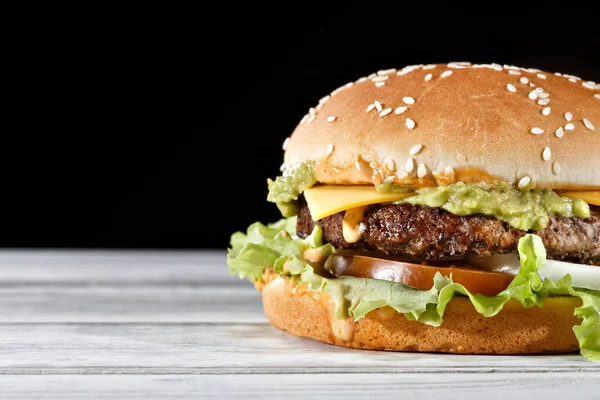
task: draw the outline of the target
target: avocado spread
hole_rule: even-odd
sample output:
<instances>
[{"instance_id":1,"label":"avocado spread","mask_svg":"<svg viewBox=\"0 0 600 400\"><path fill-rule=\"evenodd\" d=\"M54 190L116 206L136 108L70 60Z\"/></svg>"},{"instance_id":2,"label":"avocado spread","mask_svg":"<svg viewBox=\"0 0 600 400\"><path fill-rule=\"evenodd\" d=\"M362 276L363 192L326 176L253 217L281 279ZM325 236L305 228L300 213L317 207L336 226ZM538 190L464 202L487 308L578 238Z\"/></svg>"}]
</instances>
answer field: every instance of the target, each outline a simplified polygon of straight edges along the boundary
<instances>
[{"instance_id":1,"label":"avocado spread","mask_svg":"<svg viewBox=\"0 0 600 400\"><path fill-rule=\"evenodd\" d=\"M417 189L415 195L396 202L442 208L456 215L463 216L481 214L493 216L517 229L526 230L541 230L547 226L550 213L568 218L573 217L586 218L590 216L589 206L583 199L563 197L548 189L541 190L532 188L518 189L506 182L495 182L474 184L456 183L449 185ZM268 201L276 203L283 217L291 217L298 213L297 199L301 193L315 184L314 163L309 160L288 168L274 180L268 179ZM407 188L381 184L375 188L379 191L405 191Z\"/></svg>"},{"instance_id":2,"label":"avocado spread","mask_svg":"<svg viewBox=\"0 0 600 400\"><path fill-rule=\"evenodd\" d=\"M312 161L305 161L284 170L282 176L278 176L274 181L268 178L268 191L267 201L276 203L279 210L284 217L290 217L296 215L298 211L297 202L298 196L305 190L316 184L316 179L314 175L314 165Z\"/></svg>"},{"instance_id":3,"label":"avocado spread","mask_svg":"<svg viewBox=\"0 0 600 400\"><path fill-rule=\"evenodd\" d=\"M586 218L590 216L589 204L578 198L572 199L557 195L554 191L546 189L540 190L530 189L522 191L505 182L499 182L475 184L467 184L459 182L452 185L425 188L417 190L415 195L396 202L417 205L426 205L432 207L440 207L456 215L461 216L479 214L491 215L518 229L525 230L537 230L544 229L548 223L548 214L555 214L569 218L575 216L581 218Z\"/></svg>"}]
</instances>

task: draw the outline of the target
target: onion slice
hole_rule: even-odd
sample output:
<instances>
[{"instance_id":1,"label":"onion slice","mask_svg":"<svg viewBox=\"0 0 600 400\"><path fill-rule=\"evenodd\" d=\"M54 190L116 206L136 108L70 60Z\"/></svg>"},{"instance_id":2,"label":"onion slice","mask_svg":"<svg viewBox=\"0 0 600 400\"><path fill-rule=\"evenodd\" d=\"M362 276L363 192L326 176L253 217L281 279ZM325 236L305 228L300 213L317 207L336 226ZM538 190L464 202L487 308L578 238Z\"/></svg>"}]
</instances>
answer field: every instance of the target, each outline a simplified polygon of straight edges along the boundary
<instances>
[{"instance_id":1,"label":"onion slice","mask_svg":"<svg viewBox=\"0 0 600 400\"><path fill-rule=\"evenodd\" d=\"M545 260L545 266L538 271L539 275L543 278L547 278L556 283L567 274L571 274L571 286L578 288L600 290L600 266L596 266L553 260ZM520 266L520 262L515 252L510 254L499 254L484 258L466 257L465 262L478 268L491 271L508 273L514 275L518 273Z\"/></svg>"}]
</instances>

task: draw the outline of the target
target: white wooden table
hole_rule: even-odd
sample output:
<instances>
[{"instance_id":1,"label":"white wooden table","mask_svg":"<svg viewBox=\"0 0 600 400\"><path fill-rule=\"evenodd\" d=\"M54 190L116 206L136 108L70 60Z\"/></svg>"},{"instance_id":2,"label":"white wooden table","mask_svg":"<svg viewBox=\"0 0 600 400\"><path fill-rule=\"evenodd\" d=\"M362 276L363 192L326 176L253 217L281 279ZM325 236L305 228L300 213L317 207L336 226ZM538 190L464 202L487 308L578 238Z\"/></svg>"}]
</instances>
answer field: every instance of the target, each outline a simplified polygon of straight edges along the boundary
<instances>
[{"instance_id":1,"label":"white wooden table","mask_svg":"<svg viewBox=\"0 0 600 400\"><path fill-rule=\"evenodd\" d=\"M5 251L0 251L0 398L171 398L175 397L216 398L341 398L496 399L532 398L555 399L575 398L579 400L600 398L600 364L585 361L579 355L496 357L373 352L344 349L291 336L272 327L264 317L259 294L249 282L228 275L224 252L156 251Z\"/></svg>"}]
</instances>

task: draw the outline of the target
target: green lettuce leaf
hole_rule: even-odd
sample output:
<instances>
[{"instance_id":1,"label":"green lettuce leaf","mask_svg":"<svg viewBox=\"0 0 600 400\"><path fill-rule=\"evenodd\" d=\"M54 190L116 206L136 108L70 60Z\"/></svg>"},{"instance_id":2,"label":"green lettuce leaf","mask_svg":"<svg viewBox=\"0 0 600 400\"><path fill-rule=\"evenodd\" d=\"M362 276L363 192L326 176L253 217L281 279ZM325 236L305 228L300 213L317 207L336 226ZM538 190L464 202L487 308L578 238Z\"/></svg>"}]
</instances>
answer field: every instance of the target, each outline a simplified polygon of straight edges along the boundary
<instances>
[{"instance_id":1,"label":"green lettuce leaf","mask_svg":"<svg viewBox=\"0 0 600 400\"><path fill-rule=\"evenodd\" d=\"M324 260L335 250L331 244L323 244L321 228L317 225L308 237L301 239L296 236L296 216L265 225L257 222L251 225L245 233L237 232L232 235L227 257L230 273L254 282L261 279L264 269L271 266L275 272L305 284L313 291L324 291L330 295L335 304L335 313L337 318L351 317L355 320L361 320L368 312L387 305L410 319L434 326L440 326L443 322L443 315L448 304L455 295L468 297L477 311L485 317L491 317L497 314L509 300L516 300L524 307L542 307L546 298L555 295L567 295L579 297L583 304L575 309L574 314L583 320L581 324L572 328L579 342L581 354L588 360L600 361L600 292L571 287L571 278L568 274L557 282L541 278L538 271L545 266L546 252L540 237L532 234L525 235L519 243L520 270L508 287L496 296L490 296L470 293L463 285L453 282L451 278L436 274L432 287L428 290L417 289L399 283L382 280L352 277L330 278L320 262L309 263L305 259L305 254L320 255L319 259Z\"/></svg>"}]
</instances>

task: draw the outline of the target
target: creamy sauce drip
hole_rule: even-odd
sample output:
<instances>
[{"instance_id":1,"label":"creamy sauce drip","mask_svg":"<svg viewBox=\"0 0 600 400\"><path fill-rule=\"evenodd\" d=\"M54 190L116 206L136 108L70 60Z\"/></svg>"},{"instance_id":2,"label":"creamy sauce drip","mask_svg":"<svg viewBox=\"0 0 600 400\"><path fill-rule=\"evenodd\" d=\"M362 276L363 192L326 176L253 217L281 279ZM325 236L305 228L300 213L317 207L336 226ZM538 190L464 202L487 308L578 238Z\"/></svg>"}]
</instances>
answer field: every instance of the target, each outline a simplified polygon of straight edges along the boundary
<instances>
[{"instance_id":1,"label":"creamy sauce drip","mask_svg":"<svg viewBox=\"0 0 600 400\"><path fill-rule=\"evenodd\" d=\"M362 234L360 227L360 223L364 217L364 213L367 207L366 206L358 207L346 210L344 218L342 224L342 230L343 236L345 241L349 243L354 243L358 242L361 238Z\"/></svg>"},{"instance_id":2,"label":"creamy sauce drip","mask_svg":"<svg viewBox=\"0 0 600 400\"><path fill-rule=\"evenodd\" d=\"M309 296L323 307L327 312L334 337L341 341L348 342L353 339L356 328L356 322L351 318L337 319L335 313L335 304L332 298L327 293L321 292L313 292L306 287L291 279L284 278L268 267L263 274L261 283L256 282L255 285L260 292L268 284L269 288L279 292L285 292L289 295L301 296L305 295Z\"/></svg>"}]
</instances>

